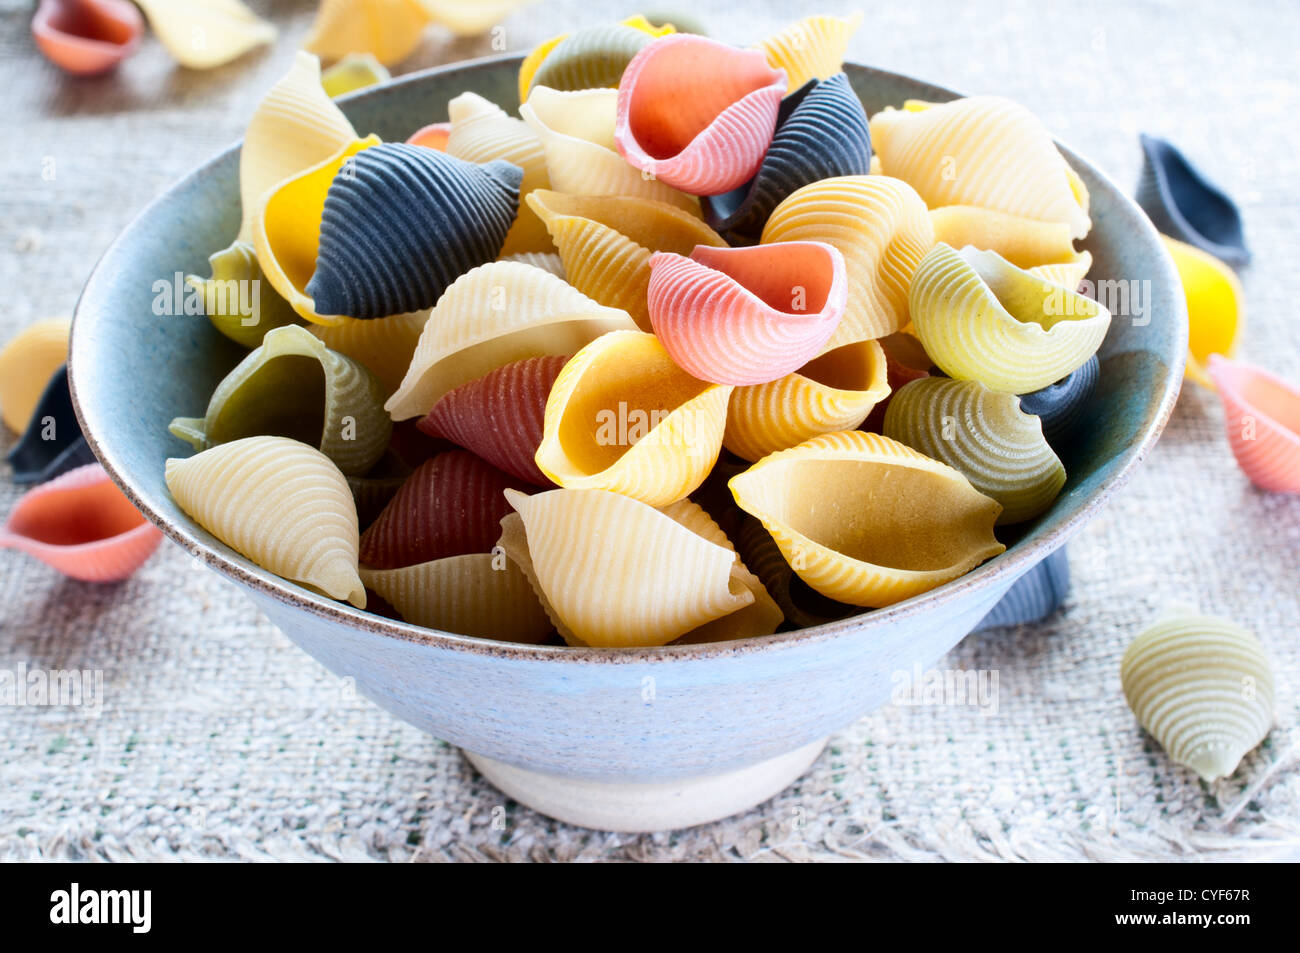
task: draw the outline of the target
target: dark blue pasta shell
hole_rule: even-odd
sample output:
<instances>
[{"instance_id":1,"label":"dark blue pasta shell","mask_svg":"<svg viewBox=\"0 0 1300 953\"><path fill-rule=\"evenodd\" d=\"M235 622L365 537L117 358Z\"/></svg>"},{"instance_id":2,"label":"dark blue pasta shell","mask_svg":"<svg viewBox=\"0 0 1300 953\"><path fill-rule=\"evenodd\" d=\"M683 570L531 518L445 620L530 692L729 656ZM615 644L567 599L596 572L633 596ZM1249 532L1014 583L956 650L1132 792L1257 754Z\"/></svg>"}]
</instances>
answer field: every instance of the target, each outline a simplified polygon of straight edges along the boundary
<instances>
[{"instance_id":1,"label":"dark blue pasta shell","mask_svg":"<svg viewBox=\"0 0 1300 953\"><path fill-rule=\"evenodd\" d=\"M518 209L522 169L501 159L477 166L433 149L389 142L362 150L332 181L324 205L316 270L306 289L320 314L375 318L431 307L449 284L466 271L496 259Z\"/></svg>"},{"instance_id":2,"label":"dark blue pasta shell","mask_svg":"<svg viewBox=\"0 0 1300 953\"><path fill-rule=\"evenodd\" d=\"M13 469L12 478L15 483L24 484L45 482L69 470L95 461L95 457L84 438L75 414L70 393L66 366L62 366L54 374L44 390L26 430L7 458Z\"/></svg>"},{"instance_id":3,"label":"dark blue pasta shell","mask_svg":"<svg viewBox=\"0 0 1300 953\"><path fill-rule=\"evenodd\" d=\"M1241 214L1235 202L1221 189L1203 176L1181 151L1167 141L1142 133L1140 139L1144 155L1144 165L1137 191L1137 201L1161 233L1193 245L1232 265L1245 264L1250 258L1250 252L1245 243Z\"/></svg>"},{"instance_id":4,"label":"dark blue pasta shell","mask_svg":"<svg viewBox=\"0 0 1300 953\"><path fill-rule=\"evenodd\" d=\"M1095 389L1099 375L1099 360L1095 353L1079 368L1064 379L1032 393L1021 395L1020 400L1021 409L1026 413L1037 416L1041 419L1044 436L1054 448L1069 438L1083 418L1086 407Z\"/></svg>"},{"instance_id":5,"label":"dark blue pasta shell","mask_svg":"<svg viewBox=\"0 0 1300 953\"><path fill-rule=\"evenodd\" d=\"M1039 621L1049 615L1061 605L1069 591L1070 585L1069 565L1066 550L1062 546L1016 581L996 606L976 625L974 632L996 627L1018 625Z\"/></svg>"},{"instance_id":6,"label":"dark blue pasta shell","mask_svg":"<svg viewBox=\"0 0 1300 953\"><path fill-rule=\"evenodd\" d=\"M776 133L756 177L745 185L728 193L703 199L708 223L733 244L756 242L770 214L780 202L801 187L826 178L868 174L872 154L866 113L843 72L823 81L811 80L782 100Z\"/></svg>"}]
</instances>

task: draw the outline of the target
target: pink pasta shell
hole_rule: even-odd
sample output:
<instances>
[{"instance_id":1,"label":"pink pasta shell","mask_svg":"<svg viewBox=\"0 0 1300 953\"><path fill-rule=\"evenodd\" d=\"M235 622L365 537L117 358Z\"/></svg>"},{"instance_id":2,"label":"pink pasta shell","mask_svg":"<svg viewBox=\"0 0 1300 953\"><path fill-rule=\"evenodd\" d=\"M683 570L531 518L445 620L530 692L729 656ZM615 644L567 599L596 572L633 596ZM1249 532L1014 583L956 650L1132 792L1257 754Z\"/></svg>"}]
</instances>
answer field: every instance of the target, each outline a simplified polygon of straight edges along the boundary
<instances>
[{"instance_id":1,"label":"pink pasta shell","mask_svg":"<svg viewBox=\"0 0 1300 953\"><path fill-rule=\"evenodd\" d=\"M847 298L847 277L842 253L823 242L801 241L737 248L696 247L689 258L672 253L658 252L650 258L651 275L648 292L648 310L654 331L676 364L696 378L720 384L747 385L771 382L801 367L820 352L832 336L844 312Z\"/></svg>"},{"instance_id":2,"label":"pink pasta shell","mask_svg":"<svg viewBox=\"0 0 1300 953\"><path fill-rule=\"evenodd\" d=\"M128 578L148 559L162 540L162 533L141 515L110 479L100 464L92 463L70 471L29 491L21 498L0 528L0 548L13 548L33 556L67 576L87 582L113 582Z\"/></svg>"},{"instance_id":3,"label":"pink pasta shell","mask_svg":"<svg viewBox=\"0 0 1300 953\"><path fill-rule=\"evenodd\" d=\"M675 34L650 42L632 59L623 74L618 89L615 143L628 163L670 186L694 195L717 195L739 187L755 177L774 135L779 107L787 86L785 70L772 68L761 51L739 49L693 34Z\"/></svg>"},{"instance_id":4,"label":"pink pasta shell","mask_svg":"<svg viewBox=\"0 0 1300 953\"><path fill-rule=\"evenodd\" d=\"M432 437L449 440L473 452L504 472L539 486L552 485L537 466L534 458L543 436L545 407L552 385L569 357L547 356L526 359L505 365L444 395L427 415L416 424L420 430Z\"/></svg>"},{"instance_id":5,"label":"pink pasta shell","mask_svg":"<svg viewBox=\"0 0 1300 953\"><path fill-rule=\"evenodd\" d=\"M451 122L441 122L427 125L418 130L407 139L406 143L410 145L416 145L434 149L446 153L452 127Z\"/></svg>"},{"instance_id":6,"label":"pink pasta shell","mask_svg":"<svg viewBox=\"0 0 1300 953\"><path fill-rule=\"evenodd\" d=\"M1288 493L1300 493L1300 390L1270 372L1214 354L1209 357L1208 373L1214 382L1223 405L1228 439L1238 463L1252 483L1264 490Z\"/></svg>"},{"instance_id":7,"label":"pink pasta shell","mask_svg":"<svg viewBox=\"0 0 1300 953\"><path fill-rule=\"evenodd\" d=\"M93 75L109 71L137 49L144 27L143 18L139 10L127 0L42 0L31 24L33 36L40 51L53 63L68 72L78 75Z\"/></svg>"}]
</instances>

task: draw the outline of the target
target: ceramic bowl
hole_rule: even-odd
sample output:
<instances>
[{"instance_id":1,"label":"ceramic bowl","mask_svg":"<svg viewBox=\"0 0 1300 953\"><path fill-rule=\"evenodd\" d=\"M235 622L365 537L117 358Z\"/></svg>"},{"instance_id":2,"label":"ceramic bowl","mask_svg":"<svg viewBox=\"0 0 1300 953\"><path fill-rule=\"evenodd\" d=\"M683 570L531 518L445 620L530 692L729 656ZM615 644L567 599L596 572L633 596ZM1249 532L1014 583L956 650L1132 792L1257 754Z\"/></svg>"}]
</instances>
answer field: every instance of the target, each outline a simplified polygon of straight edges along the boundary
<instances>
[{"instance_id":1,"label":"ceramic bowl","mask_svg":"<svg viewBox=\"0 0 1300 953\"><path fill-rule=\"evenodd\" d=\"M764 801L804 771L829 735L889 700L898 674L929 668L978 625L1016 582L1081 528L1123 484L1156 440L1177 398L1187 346L1186 314L1177 274L1154 229L1135 204L1091 164L1064 150L1090 189L1094 228L1084 244L1095 257L1091 278L1140 282L1143 312L1116 316L1101 351L1101 376L1082 436L1062 456L1070 478L1050 512L1020 531L1004 554L929 594L836 623L748 641L632 650L605 650L519 645L432 631L360 612L269 574L212 537L181 512L164 487L164 458L188 452L166 430L171 417L205 406L211 391L242 353L201 317L154 314L154 281L205 269L210 252L226 246L239 227L237 145L198 169L146 208L107 251L90 278L77 307L71 342L72 389L84 431L103 464L133 502L173 540L242 589L298 645L392 714L461 748L482 773L513 797L563 820L609 829L663 829L711 820ZM416 128L445 118L448 99L468 89L511 108L516 105L517 56L507 55L434 69L351 95L340 102L358 130L401 142ZM900 75L848 64L846 71L869 112L909 99L948 100L958 94Z\"/></svg>"}]
</instances>

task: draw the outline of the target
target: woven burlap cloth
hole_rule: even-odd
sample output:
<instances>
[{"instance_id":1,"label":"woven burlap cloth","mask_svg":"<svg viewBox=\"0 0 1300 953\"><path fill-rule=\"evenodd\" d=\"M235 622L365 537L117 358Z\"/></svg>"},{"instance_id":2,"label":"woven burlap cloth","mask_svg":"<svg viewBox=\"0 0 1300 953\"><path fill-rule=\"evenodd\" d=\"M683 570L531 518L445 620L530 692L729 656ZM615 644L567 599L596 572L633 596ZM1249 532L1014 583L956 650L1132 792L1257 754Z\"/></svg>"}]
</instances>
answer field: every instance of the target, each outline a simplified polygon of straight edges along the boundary
<instances>
[{"instance_id":1,"label":"woven burlap cloth","mask_svg":"<svg viewBox=\"0 0 1300 953\"><path fill-rule=\"evenodd\" d=\"M1199 859L1283 856L1300 846L1300 773L1296 764L1300 500L1254 491L1233 463L1214 396L1188 384L1164 437L1129 487L1070 544L1074 589L1064 609L1044 624L971 636L940 666L998 672L997 714L966 707L887 706L839 733L802 781L746 814L696 829L652 836L606 835L566 826L505 801L450 748L377 709L291 644L238 591L169 543L127 584L84 586L14 552L0 552L0 668L103 670L105 703L97 718L78 708L0 708L0 858L344 860ZM975 92L1005 94L1026 103L1060 136L1130 189L1139 173L1138 130L1173 137L1242 203L1255 262L1242 273L1250 312L1243 356L1300 380L1300 320L1296 314L1300 160L1300 113L1292 44L1300 29L1300 7L1268 2L914 2L868 6L849 58ZM258 95L283 72L309 21L312 3L252 3L283 27L277 46L210 73L175 68L153 38L116 76L91 82L65 79L33 52L27 26L34 3L0 0L5 147L0 150L0 337L40 317L69 314L93 262L137 210L181 175L238 137ZM1168 602L1192 603L1250 626L1271 652L1279 682L1278 727L1232 778L1209 786L1172 764L1136 724L1121 695L1117 666L1126 643ZM517 50L576 25L626 16L632 2L546 2L509 18L497 40ZM845 12L851 5L752 1L694 6L718 37L749 43L803 12ZM408 69L490 53L492 39L458 40L434 29ZM0 508L9 509L19 492L0 479Z\"/></svg>"}]
</instances>

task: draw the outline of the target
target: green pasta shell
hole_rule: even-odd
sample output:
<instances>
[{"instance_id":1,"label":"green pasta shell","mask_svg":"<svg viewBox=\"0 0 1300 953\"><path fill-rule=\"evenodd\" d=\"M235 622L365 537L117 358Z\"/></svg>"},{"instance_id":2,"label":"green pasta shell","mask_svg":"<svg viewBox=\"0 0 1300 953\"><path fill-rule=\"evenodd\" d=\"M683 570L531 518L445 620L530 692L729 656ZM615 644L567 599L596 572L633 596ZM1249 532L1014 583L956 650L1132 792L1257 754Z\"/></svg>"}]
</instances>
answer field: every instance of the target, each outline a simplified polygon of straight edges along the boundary
<instances>
[{"instance_id":1,"label":"green pasta shell","mask_svg":"<svg viewBox=\"0 0 1300 953\"><path fill-rule=\"evenodd\" d=\"M203 418L174 418L168 430L200 450L245 437L261 435L288 437L315 447L332 460L345 475L365 474L382 456L391 438L392 421L383 408L384 392L378 380L361 364L328 348L303 327L289 326L268 331L261 345L232 370L215 389Z\"/></svg>"},{"instance_id":2,"label":"green pasta shell","mask_svg":"<svg viewBox=\"0 0 1300 953\"><path fill-rule=\"evenodd\" d=\"M911 381L896 392L887 407L882 433L960 471L976 489L1003 505L997 524L1006 525L1034 518L1049 508L1066 481L1065 469L1043 435L1040 419L1021 410L1017 396L992 390L977 382L930 377Z\"/></svg>"},{"instance_id":3,"label":"green pasta shell","mask_svg":"<svg viewBox=\"0 0 1300 953\"><path fill-rule=\"evenodd\" d=\"M654 38L644 31L620 24L611 24L582 29L566 37L545 59L533 78L532 86L543 86L562 91L617 87L628 62Z\"/></svg>"},{"instance_id":4,"label":"green pasta shell","mask_svg":"<svg viewBox=\"0 0 1300 953\"><path fill-rule=\"evenodd\" d=\"M232 245L211 255L209 259L213 277L205 279L196 275L186 276L186 285L202 295L204 312L217 330L225 336L250 349L260 345L266 332L277 327L299 323L297 316L289 305L263 276L254 248L247 242L235 241Z\"/></svg>"}]
</instances>

